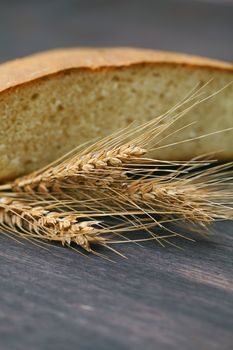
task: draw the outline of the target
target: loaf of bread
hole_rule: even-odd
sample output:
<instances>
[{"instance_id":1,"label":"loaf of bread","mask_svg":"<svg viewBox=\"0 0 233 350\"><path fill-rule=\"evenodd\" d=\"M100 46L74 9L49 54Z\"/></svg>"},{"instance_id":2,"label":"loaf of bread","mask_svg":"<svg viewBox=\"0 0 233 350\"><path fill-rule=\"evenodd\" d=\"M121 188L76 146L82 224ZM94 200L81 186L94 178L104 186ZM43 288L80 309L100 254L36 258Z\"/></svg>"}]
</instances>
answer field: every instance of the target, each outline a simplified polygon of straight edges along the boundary
<instances>
[{"instance_id":1,"label":"loaf of bread","mask_svg":"<svg viewBox=\"0 0 233 350\"><path fill-rule=\"evenodd\" d=\"M204 89L209 95L233 81L233 64L213 60L180 54L148 50L123 48L105 49L82 49L54 50L11 61L0 65L0 181L6 180L31 171L45 165L83 142L107 135L129 124L134 120L138 123L143 123L165 112L179 101L196 86L201 86L211 80ZM233 127L233 86L230 85L215 97L196 107L183 118L173 128L179 128L192 122L197 122L165 141L169 143L222 129ZM169 159L188 159L200 154L222 150L220 154L222 159L233 159L233 133L232 131L162 149L154 153L154 157Z\"/></svg>"}]
</instances>

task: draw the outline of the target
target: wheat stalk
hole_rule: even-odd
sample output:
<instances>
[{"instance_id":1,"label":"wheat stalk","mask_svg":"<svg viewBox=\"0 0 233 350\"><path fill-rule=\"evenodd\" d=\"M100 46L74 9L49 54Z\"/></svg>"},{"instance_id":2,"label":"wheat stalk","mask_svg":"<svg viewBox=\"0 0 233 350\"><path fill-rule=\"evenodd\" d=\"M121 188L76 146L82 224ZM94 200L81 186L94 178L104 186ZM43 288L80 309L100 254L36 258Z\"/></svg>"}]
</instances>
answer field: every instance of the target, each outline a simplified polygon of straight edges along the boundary
<instances>
[{"instance_id":1,"label":"wheat stalk","mask_svg":"<svg viewBox=\"0 0 233 350\"><path fill-rule=\"evenodd\" d=\"M95 227L101 222L92 220L86 220L79 223L79 216L74 214L69 215L69 214L50 211L41 206L31 206L21 201L6 197L0 197L0 224L3 228L10 229L19 229L21 236L41 238L43 239L62 242L63 246L65 244L69 245L73 242L79 245L87 251L91 251L91 244L101 244L105 243L105 238L101 234L101 230Z\"/></svg>"},{"instance_id":2,"label":"wheat stalk","mask_svg":"<svg viewBox=\"0 0 233 350\"><path fill-rule=\"evenodd\" d=\"M218 166L211 170L196 170L204 165L212 164L208 161L194 160L187 162L177 162L159 161L145 156L148 151L159 148L158 136L182 116L187 111L201 101L198 101L184 111L179 112L174 116L164 115L136 128L132 127L103 139L87 148L79 147L56 162L31 174L17 179L11 183L0 186L0 191L9 191L2 194L0 202L0 225L4 228L10 230L18 229L18 233L24 237L38 238L57 241L69 245L74 242L88 251L92 251L91 245L94 243L106 246L110 241L105 234L110 232L116 236L138 229L143 229L148 231L155 226L164 227L164 222L180 222L184 220L206 227L216 219L233 219L233 209L227 204L232 198L232 172L227 168L231 165ZM119 226L108 226L104 217L119 218L124 222ZM154 214L162 216L162 220L154 219ZM159 239L155 234L151 233L153 239ZM180 107L179 103L171 112ZM191 101L193 97L188 99L183 102ZM195 174L190 174L195 169ZM100 217L101 221L95 219Z\"/></svg>"},{"instance_id":3,"label":"wheat stalk","mask_svg":"<svg viewBox=\"0 0 233 350\"><path fill-rule=\"evenodd\" d=\"M114 182L123 180L126 176L123 170L123 166L131 162L145 154L146 150L141 147L132 145L126 145L108 150L104 150L99 152L86 154L76 157L54 167L49 168L48 170L36 176L33 174L17 179L9 185L12 191L19 192L38 193L58 192L62 191L62 188L75 184L76 186L86 184L94 186L109 186Z\"/></svg>"},{"instance_id":4,"label":"wheat stalk","mask_svg":"<svg viewBox=\"0 0 233 350\"><path fill-rule=\"evenodd\" d=\"M200 225L206 226L213 221L218 219L233 220L233 209L232 205L233 197L233 178L232 163L226 163L228 164L218 165L212 168L202 169L193 173L187 172L182 173L181 169L177 169L175 173L163 176L150 177L142 179L129 181L122 186L122 198L133 207L142 208L143 212L155 213L156 214L170 215L181 218ZM189 169L189 163L184 166ZM197 167L198 163L194 166Z\"/></svg>"},{"instance_id":5,"label":"wheat stalk","mask_svg":"<svg viewBox=\"0 0 233 350\"><path fill-rule=\"evenodd\" d=\"M65 161L60 161L58 165L54 166L47 166L46 168L16 180L12 183L4 186L4 189L9 189L17 192L40 193L47 193L52 192L56 193L64 191L62 186L67 187L73 184L78 185L96 186L97 185L104 187L114 185L125 178L124 166L128 166L129 163L133 163L138 167L148 161L145 159L141 159L152 147L154 140L157 141L153 144L158 146L158 137L167 129L191 109L206 99L206 97L201 100L198 99L201 89L199 89L190 96L185 97L181 102L159 117L154 118L152 121L136 127L130 127L120 131L95 143L90 148L90 152L85 151L81 153L82 145L66 156L62 157ZM191 103L194 99L195 102L180 112L176 112L180 107ZM68 156L75 153L75 156Z\"/></svg>"},{"instance_id":6,"label":"wheat stalk","mask_svg":"<svg viewBox=\"0 0 233 350\"><path fill-rule=\"evenodd\" d=\"M131 184L126 188L126 192L131 202L138 203L143 207L152 207L157 214L180 216L185 219L193 222L205 224L209 224L212 220L210 213L203 198L206 198L207 193L203 191L199 191L193 186L184 187L179 185L177 189L176 183L167 186L159 184L155 181L144 182L142 181L138 181L135 183Z\"/></svg>"},{"instance_id":7,"label":"wheat stalk","mask_svg":"<svg viewBox=\"0 0 233 350\"><path fill-rule=\"evenodd\" d=\"M165 245L159 241L170 243L168 239L175 236L175 233L163 235L155 235L153 234L151 238L133 239L124 236L124 232L128 234L137 230L145 229L149 229L155 226L155 223L145 219L138 222L129 221L125 220L130 213L116 212L114 216L119 216L120 221L116 224L109 223L108 217L112 218L112 214L90 212L88 213L73 211L67 212L65 207L58 207L59 211L54 211L49 209L49 204L39 200L40 206L36 203L27 204L26 197L24 199L15 197L8 193L1 193L0 200L0 227L6 232L11 234L10 238L16 233L22 237L30 240L35 239L39 239L59 242L70 247L73 242L87 251L106 258L103 254L98 253L92 249L92 245L100 245L105 247L124 257L120 252L109 246L114 243L133 242L137 244L137 241L157 240L161 245ZM53 209L53 204L50 205Z\"/></svg>"}]
</instances>

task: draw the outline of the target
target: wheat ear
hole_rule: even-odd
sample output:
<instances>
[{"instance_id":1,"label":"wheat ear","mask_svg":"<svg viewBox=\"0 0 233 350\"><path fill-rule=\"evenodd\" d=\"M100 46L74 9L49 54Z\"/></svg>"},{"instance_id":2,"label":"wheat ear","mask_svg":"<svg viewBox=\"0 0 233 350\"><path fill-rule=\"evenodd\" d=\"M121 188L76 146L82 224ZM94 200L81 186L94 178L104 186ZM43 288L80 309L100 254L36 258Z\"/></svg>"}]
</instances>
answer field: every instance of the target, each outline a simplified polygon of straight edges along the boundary
<instances>
[{"instance_id":1,"label":"wheat ear","mask_svg":"<svg viewBox=\"0 0 233 350\"><path fill-rule=\"evenodd\" d=\"M101 230L95 227L99 224L99 221L87 220L79 222L79 216L74 214L69 215L62 213L49 211L41 206L32 206L8 197L0 197L0 224L5 230L14 229L12 230L19 229L20 236L32 238L32 237L61 242L64 246L65 243L69 245L73 242L79 245L87 251L91 251L91 244L102 244L105 242L105 238L101 236Z\"/></svg>"},{"instance_id":2,"label":"wheat ear","mask_svg":"<svg viewBox=\"0 0 233 350\"><path fill-rule=\"evenodd\" d=\"M42 193L55 192L60 192L64 186L75 184L76 186L86 184L94 186L106 186L111 185L113 182L125 180L125 176L123 169L124 164L131 162L145 154L146 150L141 147L132 145L125 145L120 147L109 150L104 150L99 152L86 154L76 157L57 166L49 168L47 171L38 175L31 174L31 175L16 179L10 186L12 191L34 193L38 192Z\"/></svg>"},{"instance_id":3,"label":"wheat ear","mask_svg":"<svg viewBox=\"0 0 233 350\"><path fill-rule=\"evenodd\" d=\"M183 100L161 116L155 118L151 121L136 127L129 127L101 140L90 147L91 152L80 152L82 145L62 158L65 161L60 161L58 165L54 166L48 166L41 170L24 177L18 179L12 183L4 186L4 189L8 189L19 192L37 193L60 192L63 185L66 187L71 183L76 185L85 183L93 185L100 184L104 186L121 181L125 176L124 171L122 171L122 167L130 162L140 165L139 159L148 151L144 147L151 149L153 144L157 146L159 136L174 123L195 106L211 96L199 100L199 95L202 88L190 94L191 96L187 95ZM193 105L186 107L182 112L177 112L181 106L185 106L194 100ZM74 157L69 155L75 154Z\"/></svg>"},{"instance_id":4,"label":"wheat ear","mask_svg":"<svg viewBox=\"0 0 233 350\"><path fill-rule=\"evenodd\" d=\"M92 252L103 257L103 255L93 250L92 245L100 245L105 247L124 257L120 252L109 246L114 243L132 242L137 244L137 241L156 240L161 244L165 243L169 243L168 239L176 234L160 235L154 235L150 238L132 239L124 235L137 230L150 229L156 225L145 218L139 222L128 221L124 219L129 213L116 212L114 215L120 218L116 224L112 224L112 214L91 212L87 213L74 211L67 212L65 207L56 207L57 211L50 210L54 206L53 202L41 200L34 203L25 196L25 199L14 197L9 193L1 193L0 200L0 226L5 234L9 234L11 238L16 234L31 241L37 239L52 241L56 241L68 246L74 243L78 245L88 252Z\"/></svg>"},{"instance_id":5,"label":"wheat ear","mask_svg":"<svg viewBox=\"0 0 233 350\"><path fill-rule=\"evenodd\" d=\"M149 207L154 209L154 213L158 214L178 216L190 221L198 223L209 224L211 221L211 217L209 211L204 207L203 195L206 195L204 191L199 191L193 186L186 187L179 185L177 188L175 183L171 185L159 185L154 181L142 182L144 181L138 181L126 187L126 192L131 202L141 204L139 205L144 209Z\"/></svg>"},{"instance_id":6,"label":"wheat ear","mask_svg":"<svg viewBox=\"0 0 233 350\"><path fill-rule=\"evenodd\" d=\"M232 209L224 204L225 199L232 199L232 182L229 189L223 189L220 183L221 171L212 176L204 171L190 181L188 176L177 180L178 175L182 177L182 171L174 169L174 175L164 176L158 180L158 176L153 175L153 171L161 171L164 165L180 166L179 162L161 162L144 157L146 150L164 148L159 146L160 139L159 135L180 118L187 111L201 102L197 101L190 107L174 116L165 115L137 128L130 128L122 133L115 134L96 143L85 150L79 151L75 150L57 162L25 177L20 178L9 184L0 186L0 190L16 191L21 199L26 194L36 198L41 205L24 208L18 213L16 207L21 205L17 201L2 205L2 225L12 228L12 221L21 230L44 239L59 240L63 243L76 242L86 250L90 250L90 242L102 243L102 233L107 231L96 227L96 223L88 220L84 223L78 221L79 217L68 214L55 212L43 212L37 219L35 211L47 210L43 203L49 198L53 198L55 202L54 206L60 211L70 208L74 211L82 208L82 200L79 199L80 193L86 199L85 216L90 217L92 213L102 216L106 214L110 217L116 214L124 219L131 214L136 223L133 228L143 227L143 222L140 215L145 214L151 221L148 225L153 225L152 214L160 214L169 218L173 216L206 226L216 218L232 219ZM194 161L192 166L190 161L182 167L186 170L199 164ZM85 229L91 230L93 235L85 233ZM135 181L135 175L144 177ZM216 204L214 200L221 201L220 205ZM86 238L85 243L81 240L81 236ZM130 230L127 226L126 233ZM223 195L224 201L220 200ZM52 224L50 220L55 220Z\"/></svg>"},{"instance_id":7,"label":"wheat ear","mask_svg":"<svg viewBox=\"0 0 233 350\"><path fill-rule=\"evenodd\" d=\"M233 201L232 182L233 176L231 168L233 164L225 164L208 169L199 171L195 174L186 174L176 179L174 175L154 178L134 180L125 184L123 194L126 201L132 206L141 207L144 213L154 211L155 214L160 214L178 217L189 221L193 223L205 226L218 219L229 220L233 220L233 216L232 199ZM179 175L179 170L177 170L176 177Z\"/></svg>"}]
</instances>

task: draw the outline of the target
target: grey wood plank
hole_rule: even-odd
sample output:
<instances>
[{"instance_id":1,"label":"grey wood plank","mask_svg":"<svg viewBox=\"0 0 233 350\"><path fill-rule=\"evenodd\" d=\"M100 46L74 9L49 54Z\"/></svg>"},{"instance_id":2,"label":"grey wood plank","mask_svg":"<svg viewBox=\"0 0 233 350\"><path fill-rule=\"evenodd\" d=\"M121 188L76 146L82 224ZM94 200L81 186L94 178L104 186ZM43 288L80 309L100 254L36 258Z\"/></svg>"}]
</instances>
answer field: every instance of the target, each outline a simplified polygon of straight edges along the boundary
<instances>
[{"instance_id":1,"label":"grey wood plank","mask_svg":"<svg viewBox=\"0 0 233 350\"><path fill-rule=\"evenodd\" d=\"M200 240L194 244L180 239L178 243L182 250L169 246L164 248L152 242L145 244L143 248L133 245L122 245L118 247L122 253L127 254L128 260L115 256L115 264L93 256L86 258L69 249L54 245L46 250L26 244L22 245L4 236L0 236L0 262L1 296L0 302L1 338L2 349L71 349L75 348L88 349L165 349L230 349L232 341L233 314L232 309L233 298L232 269L232 224L222 223L216 226L217 233L208 240Z\"/></svg>"}]
</instances>

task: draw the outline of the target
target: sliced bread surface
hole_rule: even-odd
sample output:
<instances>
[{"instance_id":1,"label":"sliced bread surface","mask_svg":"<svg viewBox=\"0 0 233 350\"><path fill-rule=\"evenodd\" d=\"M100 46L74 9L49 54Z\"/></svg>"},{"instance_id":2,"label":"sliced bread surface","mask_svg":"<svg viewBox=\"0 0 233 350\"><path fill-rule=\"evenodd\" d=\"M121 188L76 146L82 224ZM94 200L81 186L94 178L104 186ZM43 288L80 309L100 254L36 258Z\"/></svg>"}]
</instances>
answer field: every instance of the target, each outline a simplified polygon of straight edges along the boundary
<instances>
[{"instance_id":1,"label":"sliced bread surface","mask_svg":"<svg viewBox=\"0 0 233 350\"><path fill-rule=\"evenodd\" d=\"M138 125L164 113L180 101L195 87L200 87L209 82L204 90L210 95L233 81L233 64L187 55L149 50L120 48L110 49L83 49L54 50L37 54L0 65L0 181L6 180L29 172L47 164L83 142L108 135L119 129L128 125L135 120ZM224 129L233 127L233 85L231 84L214 97L194 108L167 132L171 133L189 123L193 124L166 139L166 143L171 143ZM152 154L156 158L186 160L201 154L222 151L218 156L222 159L233 159L233 132L229 131L193 141L159 149Z\"/></svg>"}]
</instances>

